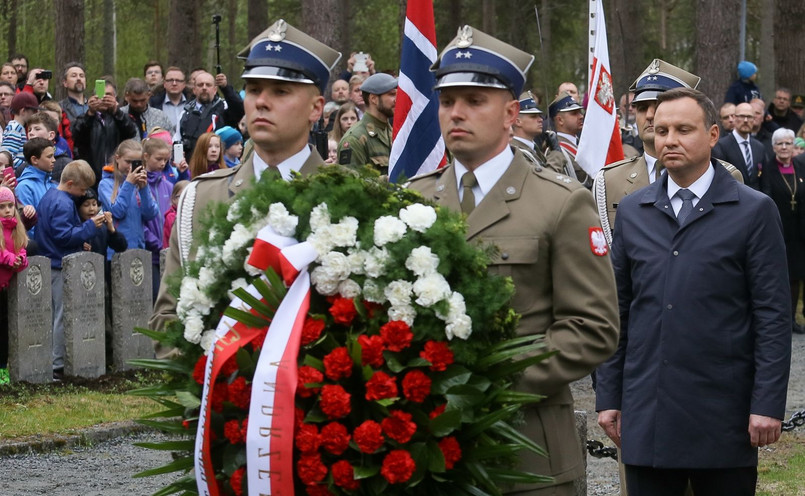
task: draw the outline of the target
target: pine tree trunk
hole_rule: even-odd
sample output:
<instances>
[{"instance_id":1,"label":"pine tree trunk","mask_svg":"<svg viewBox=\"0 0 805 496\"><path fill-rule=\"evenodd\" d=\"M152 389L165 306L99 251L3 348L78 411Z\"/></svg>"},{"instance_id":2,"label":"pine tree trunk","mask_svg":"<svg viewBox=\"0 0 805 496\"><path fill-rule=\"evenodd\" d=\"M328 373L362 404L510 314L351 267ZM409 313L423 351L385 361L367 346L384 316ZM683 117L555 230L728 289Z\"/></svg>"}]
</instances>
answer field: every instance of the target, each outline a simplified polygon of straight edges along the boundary
<instances>
[{"instance_id":1,"label":"pine tree trunk","mask_svg":"<svg viewBox=\"0 0 805 496\"><path fill-rule=\"evenodd\" d=\"M694 72L702 78L699 89L709 96L717 106L722 102L728 87L735 77L740 48L740 32L739 28L740 16L740 0L696 0L696 27L697 33L696 68Z\"/></svg>"},{"instance_id":2,"label":"pine tree trunk","mask_svg":"<svg viewBox=\"0 0 805 496\"><path fill-rule=\"evenodd\" d=\"M805 25L802 20L805 15L805 2L798 1L776 0L776 13L774 21L774 47L776 66L776 86L788 88L795 92L800 92L805 86L805 51L801 50L802 41L805 36ZM771 100L773 93L766 97Z\"/></svg>"},{"instance_id":3,"label":"pine tree trunk","mask_svg":"<svg viewBox=\"0 0 805 496\"><path fill-rule=\"evenodd\" d=\"M341 37L341 17L339 13L341 7L339 0L302 0L302 31L326 45L335 49L343 45ZM342 63L349 57L349 53L342 53Z\"/></svg>"},{"instance_id":4,"label":"pine tree trunk","mask_svg":"<svg viewBox=\"0 0 805 496\"><path fill-rule=\"evenodd\" d=\"M497 25L496 21L497 17L495 11L495 2L492 0L482 0L482 13L483 17L482 26L483 31L493 36L496 36Z\"/></svg>"},{"instance_id":5,"label":"pine tree trunk","mask_svg":"<svg viewBox=\"0 0 805 496\"><path fill-rule=\"evenodd\" d=\"M114 0L104 0L103 5L103 63L102 74L115 74L116 37L116 22L115 4Z\"/></svg>"},{"instance_id":6,"label":"pine tree trunk","mask_svg":"<svg viewBox=\"0 0 805 496\"><path fill-rule=\"evenodd\" d=\"M202 58L204 54L201 44L201 36L199 32L199 12L201 8L201 0L170 0L169 12L168 49L168 65L172 65L185 68L188 72L202 64ZM208 66L207 70L213 72L214 68Z\"/></svg>"},{"instance_id":7,"label":"pine tree trunk","mask_svg":"<svg viewBox=\"0 0 805 496\"><path fill-rule=\"evenodd\" d=\"M18 4L17 0L5 0L5 5L7 10L8 32L8 40L7 38L9 60L17 51L16 45L17 37L17 4Z\"/></svg>"},{"instance_id":8,"label":"pine tree trunk","mask_svg":"<svg viewBox=\"0 0 805 496\"><path fill-rule=\"evenodd\" d=\"M85 59L84 42L84 0L62 0L54 3L55 9L55 68L63 68L68 62L75 61L84 63ZM54 80L57 84L52 84L50 89L55 91L56 100L61 99L66 95L64 88L60 83L60 74L54 74Z\"/></svg>"},{"instance_id":9,"label":"pine tree trunk","mask_svg":"<svg viewBox=\"0 0 805 496\"><path fill-rule=\"evenodd\" d=\"M628 91L629 86L641 73L647 63L644 59L644 33L642 20L644 15L643 3L629 0L615 0L609 3L609 11L604 13L610 21L607 26L610 65L617 98Z\"/></svg>"},{"instance_id":10,"label":"pine tree trunk","mask_svg":"<svg viewBox=\"0 0 805 496\"><path fill-rule=\"evenodd\" d=\"M267 0L248 0L247 8L248 18L247 27L248 39L250 41L262 32L269 27L268 8L268 4Z\"/></svg>"},{"instance_id":11,"label":"pine tree trunk","mask_svg":"<svg viewBox=\"0 0 805 496\"><path fill-rule=\"evenodd\" d=\"M773 97L775 86L776 63L774 54L776 49L777 37L774 24L775 10L775 0L762 0L761 7L761 15L760 60L756 61L759 68L759 72L758 85L763 96L768 101ZM790 53L795 50L784 49L785 53Z\"/></svg>"}]
</instances>

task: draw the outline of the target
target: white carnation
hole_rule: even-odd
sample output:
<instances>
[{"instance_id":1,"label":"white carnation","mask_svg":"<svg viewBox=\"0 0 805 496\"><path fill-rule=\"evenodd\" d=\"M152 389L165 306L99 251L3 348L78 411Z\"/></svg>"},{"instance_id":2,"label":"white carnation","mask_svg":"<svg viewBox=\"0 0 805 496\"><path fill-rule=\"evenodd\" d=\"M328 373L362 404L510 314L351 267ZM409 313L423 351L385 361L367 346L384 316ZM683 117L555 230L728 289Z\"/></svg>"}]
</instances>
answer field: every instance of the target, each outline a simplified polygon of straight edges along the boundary
<instances>
[{"instance_id":1,"label":"white carnation","mask_svg":"<svg viewBox=\"0 0 805 496\"><path fill-rule=\"evenodd\" d=\"M226 219L230 222L236 222L241 214L240 210L243 200L239 200L232 203L228 210Z\"/></svg>"},{"instance_id":2,"label":"white carnation","mask_svg":"<svg viewBox=\"0 0 805 496\"><path fill-rule=\"evenodd\" d=\"M231 266L235 266L238 261L235 258L237 252L245 246L254 240L255 236L252 231L242 224L237 224L233 227L233 231L229 238L224 244L222 252L222 256L224 263L231 267Z\"/></svg>"},{"instance_id":3,"label":"white carnation","mask_svg":"<svg viewBox=\"0 0 805 496\"><path fill-rule=\"evenodd\" d=\"M353 250L355 251L350 251L347 257L349 264L351 273L359 275L365 274L365 270L364 266L366 258L366 253L362 251L358 250Z\"/></svg>"},{"instance_id":4,"label":"white carnation","mask_svg":"<svg viewBox=\"0 0 805 496\"><path fill-rule=\"evenodd\" d=\"M200 261L200 262L205 260L209 255L209 250L207 246L203 245L202 245L200 246L199 246L196 252L196 260Z\"/></svg>"},{"instance_id":5,"label":"white carnation","mask_svg":"<svg viewBox=\"0 0 805 496\"><path fill-rule=\"evenodd\" d=\"M230 300L234 300L235 296L233 293L235 290L248 287L248 283L245 278L239 278L231 282L231 286L227 293L230 299Z\"/></svg>"},{"instance_id":6,"label":"white carnation","mask_svg":"<svg viewBox=\"0 0 805 496\"><path fill-rule=\"evenodd\" d=\"M451 294L450 286L442 275L438 273L434 273L420 278L413 284L413 290L417 297L416 303L425 307L429 307L449 297Z\"/></svg>"},{"instance_id":7,"label":"white carnation","mask_svg":"<svg viewBox=\"0 0 805 496\"><path fill-rule=\"evenodd\" d=\"M428 246L421 246L412 250L405 263L406 268L412 271L416 276L420 277L428 275L435 272L439 264L439 260L438 256L434 254Z\"/></svg>"},{"instance_id":8,"label":"white carnation","mask_svg":"<svg viewBox=\"0 0 805 496\"><path fill-rule=\"evenodd\" d=\"M292 237L295 233L299 218L294 215L290 215L285 206L281 203L272 203L269 209L268 222L272 229L281 236Z\"/></svg>"},{"instance_id":9,"label":"white carnation","mask_svg":"<svg viewBox=\"0 0 805 496\"><path fill-rule=\"evenodd\" d=\"M330 232L332 228L331 223L320 227L317 231L309 235L306 241L310 243L316 251L318 255L317 261L321 261L321 257L333 250L335 246Z\"/></svg>"},{"instance_id":10,"label":"white carnation","mask_svg":"<svg viewBox=\"0 0 805 496\"><path fill-rule=\"evenodd\" d=\"M446 321L450 321L466 313L466 306L464 298L462 294L457 292L453 292L448 299L448 310L446 314L437 311L436 314L439 319Z\"/></svg>"},{"instance_id":11,"label":"white carnation","mask_svg":"<svg viewBox=\"0 0 805 496\"><path fill-rule=\"evenodd\" d=\"M413 285L411 282L403 280L396 280L387 285L384 291L384 295L392 306L409 306L411 302L411 294L413 289Z\"/></svg>"},{"instance_id":12,"label":"white carnation","mask_svg":"<svg viewBox=\"0 0 805 496\"><path fill-rule=\"evenodd\" d=\"M326 296L334 295L338 290L339 280L331 277L331 275L321 266L314 268L310 275L312 284L316 287L317 292Z\"/></svg>"},{"instance_id":13,"label":"white carnation","mask_svg":"<svg viewBox=\"0 0 805 496\"><path fill-rule=\"evenodd\" d=\"M190 312L187 316L184 322L185 327L184 334L184 338L189 342L197 345L200 341L204 327L201 315L196 312Z\"/></svg>"},{"instance_id":14,"label":"white carnation","mask_svg":"<svg viewBox=\"0 0 805 496\"><path fill-rule=\"evenodd\" d=\"M325 203L321 203L312 209L310 216L310 225L312 232L316 232L320 229L330 224L330 216L327 204Z\"/></svg>"},{"instance_id":15,"label":"white carnation","mask_svg":"<svg viewBox=\"0 0 805 496\"><path fill-rule=\"evenodd\" d=\"M244 260L243 264L243 268L250 276L255 277L261 276L263 273L263 271L251 265L248 261L252 252L253 247L249 247L247 250L247 255Z\"/></svg>"},{"instance_id":16,"label":"white carnation","mask_svg":"<svg viewBox=\"0 0 805 496\"><path fill-rule=\"evenodd\" d=\"M337 224L330 225L330 235L335 246L344 247L350 247L355 245L357 241L358 220L353 217L345 217Z\"/></svg>"},{"instance_id":17,"label":"white carnation","mask_svg":"<svg viewBox=\"0 0 805 496\"><path fill-rule=\"evenodd\" d=\"M211 349L216 340L216 334L214 330L206 330L202 335L199 343L204 352L209 356Z\"/></svg>"},{"instance_id":18,"label":"white carnation","mask_svg":"<svg viewBox=\"0 0 805 496\"><path fill-rule=\"evenodd\" d=\"M215 243L217 238L218 238L219 233L217 229L213 228L211 228L208 235L208 239L210 243Z\"/></svg>"},{"instance_id":19,"label":"white carnation","mask_svg":"<svg viewBox=\"0 0 805 496\"><path fill-rule=\"evenodd\" d=\"M209 267L205 266L200 268L199 273L198 279L200 288L204 289L208 288L214 284L218 278L216 271Z\"/></svg>"},{"instance_id":20,"label":"white carnation","mask_svg":"<svg viewBox=\"0 0 805 496\"><path fill-rule=\"evenodd\" d=\"M395 242L401 239L405 234L407 228L404 222L399 219L400 218L389 216L382 216L375 221L374 228L374 244L380 247L391 242Z\"/></svg>"},{"instance_id":21,"label":"white carnation","mask_svg":"<svg viewBox=\"0 0 805 496\"><path fill-rule=\"evenodd\" d=\"M367 301L381 304L386 302L386 300L383 289L373 280L367 279L364 284L363 291L363 296Z\"/></svg>"},{"instance_id":22,"label":"white carnation","mask_svg":"<svg viewBox=\"0 0 805 496\"><path fill-rule=\"evenodd\" d=\"M213 303L208 296L201 291L198 279L193 278L188 276L183 278L180 288L179 298L177 304L177 315L183 320L192 313L196 313L199 311L205 311L212 307Z\"/></svg>"},{"instance_id":23,"label":"white carnation","mask_svg":"<svg viewBox=\"0 0 805 496\"><path fill-rule=\"evenodd\" d=\"M369 277L376 278L382 276L385 272L386 265L391 258L387 250L383 248L372 247L366 254L365 260L364 262L365 272Z\"/></svg>"},{"instance_id":24,"label":"white carnation","mask_svg":"<svg viewBox=\"0 0 805 496\"><path fill-rule=\"evenodd\" d=\"M338 291L342 297L352 299L360 295L361 293L361 288L358 283L351 279L347 279L339 283L338 287Z\"/></svg>"},{"instance_id":25,"label":"white carnation","mask_svg":"<svg viewBox=\"0 0 805 496\"><path fill-rule=\"evenodd\" d=\"M321 268L327 273L329 278L339 281L347 279L350 274L350 263L346 255L340 252L332 251L322 257L321 264Z\"/></svg>"},{"instance_id":26,"label":"white carnation","mask_svg":"<svg viewBox=\"0 0 805 496\"><path fill-rule=\"evenodd\" d=\"M465 314L459 316L455 319L447 323L445 330L446 335L450 340L454 336L464 340L468 339L468 338L472 332L472 323L471 318Z\"/></svg>"},{"instance_id":27,"label":"white carnation","mask_svg":"<svg viewBox=\"0 0 805 496\"><path fill-rule=\"evenodd\" d=\"M401 306L393 306L389 309L388 314L390 320L394 320L406 322L404 323L412 327L416 316L416 310L412 306L408 305L403 305Z\"/></svg>"},{"instance_id":28,"label":"white carnation","mask_svg":"<svg viewBox=\"0 0 805 496\"><path fill-rule=\"evenodd\" d=\"M436 210L433 207L420 204L413 204L401 210L399 216L413 231L424 232L433 225L437 218Z\"/></svg>"}]
</instances>

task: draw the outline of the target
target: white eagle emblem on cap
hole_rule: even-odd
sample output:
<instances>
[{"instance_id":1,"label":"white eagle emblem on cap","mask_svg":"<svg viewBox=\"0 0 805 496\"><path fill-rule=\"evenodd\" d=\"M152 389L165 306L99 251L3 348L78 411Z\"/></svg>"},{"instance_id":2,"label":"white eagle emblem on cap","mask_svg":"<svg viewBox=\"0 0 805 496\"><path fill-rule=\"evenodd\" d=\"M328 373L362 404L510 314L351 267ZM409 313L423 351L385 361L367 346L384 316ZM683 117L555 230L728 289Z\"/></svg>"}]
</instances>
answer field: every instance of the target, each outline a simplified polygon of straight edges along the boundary
<instances>
[{"instance_id":1,"label":"white eagle emblem on cap","mask_svg":"<svg viewBox=\"0 0 805 496\"><path fill-rule=\"evenodd\" d=\"M469 25L465 25L458 28L456 46L459 48L465 48L471 46L473 42L472 33L473 35L472 29Z\"/></svg>"},{"instance_id":2,"label":"white eagle emblem on cap","mask_svg":"<svg viewBox=\"0 0 805 496\"><path fill-rule=\"evenodd\" d=\"M651 63L647 70L648 74L655 74L659 72L660 68L660 63L658 59L654 59Z\"/></svg>"},{"instance_id":3,"label":"white eagle emblem on cap","mask_svg":"<svg viewBox=\"0 0 805 496\"><path fill-rule=\"evenodd\" d=\"M285 36L287 28L287 23L282 19L280 19L271 26L268 30L268 39L273 42L279 42L285 39Z\"/></svg>"}]
</instances>

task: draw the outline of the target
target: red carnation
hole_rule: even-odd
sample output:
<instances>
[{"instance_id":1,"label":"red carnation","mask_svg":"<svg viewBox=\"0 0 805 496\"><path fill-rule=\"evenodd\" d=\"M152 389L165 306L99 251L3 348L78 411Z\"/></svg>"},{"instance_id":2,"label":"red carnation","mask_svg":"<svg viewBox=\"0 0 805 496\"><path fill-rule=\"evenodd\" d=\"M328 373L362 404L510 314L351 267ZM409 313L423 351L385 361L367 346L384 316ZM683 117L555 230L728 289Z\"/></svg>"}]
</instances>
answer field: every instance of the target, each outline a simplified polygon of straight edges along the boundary
<instances>
[{"instance_id":1,"label":"red carnation","mask_svg":"<svg viewBox=\"0 0 805 496\"><path fill-rule=\"evenodd\" d=\"M382 430L388 437L400 443L404 443L408 442L416 431L417 427L415 423L411 421L413 415L399 410L394 410L389 417L385 418L381 423Z\"/></svg>"},{"instance_id":2,"label":"red carnation","mask_svg":"<svg viewBox=\"0 0 805 496\"><path fill-rule=\"evenodd\" d=\"M303 454L308 454L316 452L318 450L320 443L320 438L317 426L313 424L303 424L296 430L295 437L295 447Z\"/></svg>"},{"instance_id":3,"label":"red carnation","mask_svg":"<svg viewBox=\"0 0 805 496\"><path fill-rule=\"evenodd\" d=\"M461 449L459 444L455 437L451 436L441 439L438 444L443 454L445 461L445 468L448 470L452 469L457 462L461 459L462 455Z\"/></svg>"},{"instance_id":4,"label":"red carnation","mask_svg":"<svg viewBox=\"0 0 805 496\"><path fill-rule=\"evenodd\" d=\"M192 375L194 380L199 384L203 384L204 382L206 370L207 358L206 354L203 354L198 360L194 366L194 370Z\"/></svg>"},{"instance_id":5,"label":"red carnation","mask_svg":"<svg viewBox=\"0 0 805 496\"><path fill-rule=\"evenodd\" d=\"M302 455L297 462L297 472L301 481L306 485L309 485L317 483L323 480L327 475L328 469L322 462L321 457L318 453L314 454Z\"/></svg>"},{"instance_id":6,"label":"red carnation","mask_svg":"<svg viewBox=\"0 0 805 496\"><path fill-rule=\"evenodd\" d=\"M398 390L395 378L381 371L376 371L366 384L366 394L365 396L368 401L374 401L384 399L398 397Z\"/></svg>"},{"instance_id":7,"label":"red carnation","mask_svg":"<svg viewBox=\"0 0 805 496\"><path fill-rule=\"evenodd\" d=\"M425 373L420 370L412 370L406 374L402 381L402 385L404 396L410 401L416 403L422 403L430 393L432 381Z\"/></svg>"},{"instance_id":8,"label":"red carnation","mask_svg":"<svg viewBox=\"0 0 805 496\"><path fill-rule=\"evenodd\" d=\"M361 347L361 362L362 366L369 365L376 368L382 367L384 363L383 351L384 351L383 339L379 336L376 335L372 336L360 335L358 338L358 342Z\"/></svg>"},{"instance_id":9,"label":"red carnation","mask_svg":"<svg viewBox=\"0 0 805 496\"><path fill-rule=\"evenodd\" d=\"M248 422L248 417L247 417L242 421L241 430L241 436L244 441L244 443L247 438Z\"/></svg>"},{"instance_id":10,"label":"red carnation","mask_svg":"<svg viewBox=\"0 0 805 496\"><path fill-rule=\"evenodd\" d=\"M325 485L321 485L315 484L317 485L306 485L306 491L308 496L333 496L333 493L329 491L328 487Z\"/></svg>"},{"instance_id":11,"label":"red carnation","mask_svg":"<svg viewBox=\"0 0 805 496\"><path fill-rule=\"evenodd\" d=\"M213 389L213 393L211 399L211 407L213 411L219 412L223 411L223 403L228 400L228 386L224 383L218 383Z\"/></svg>"},{"instance_id":12,"label":"red carnation","mask_svg":"<svg viewBox=\"0 0 805 496\"><path fill-rule=\"evenodd\" d=\"M336 297L332 305L329 310L336 323L344 325L350 325L357 314L357 311L353 300L340 297Z\"/></svg>"},{"instance_id":13,"label":"red carnation","mask_svg":"<svg viewBox=\"0 0 805 496\"><path fill-rule=\"evenodd\" d=\"M236 420L229 420L224 425L224 436L228 439L231 444L236 444L245 442L245 432L241 430L240 423Z\"/></svg>"},{"instance_id":14,"label":"red carnation","mask_svg":"<svg viewBox=\"0 0 805 496\"><path fill-rule=\"evenodd\" d=\"M354 478L354 471L352 466L347 460L340 460L332 465L331 470L333 476L333 480L336 485L347 490L353 491L358 489L360 485L359 481Z\"/></svg>"},{"instance_id":15,"label":"red carnation","mask_svg":"<svg viewBox=\"0 0 805 496\"><path fill-rule=\"evenodd\" d=\"M382 463L381 474L390 484L404 483L410 479L416 469L416 465L408 451L402 450L393 450L387 454Z\"/></svg>"},{"instance_id":16,"label":"red carnation","mask_svg":"<svg viewBox=\"0 0 805 496\"><path fill-rule=\"evenodd\" d=\"M382 310L383 305L376 303L363 300L363 304L367 312L368 318L370 319L374 317L376 311Z\"/></svg>"},{"instance_id":17,"label":"red carnation","mask_svg":"<svg viewBox=\"0 0 805 496\"><path fill-rule=\"evenodd\" d=\"M325 320L307 317L304 323L301 336L301 345L307 345L317 340L320 336L325 326Z\"/></svg>"},{"instance_id":18,"label":"red carnation","mask_svg":"<svg viewBox=\"0 0 805 496\"><path fill-rule=\"evenodd\" d=\"M338 347L324 357L323 361L325 368L325 374L330 380L337 381L342 378L350 377L354 365L346 347Z\"/></svg>"},{"instance_id":19,"label":"red carnation","mask_svg":"<svg viewBox=\"0 0 805 496\"><path fill-rule=\"evenodd\" d=\"M399 352L410 346L413 336L409 326L404 321L391 321L380 327L380 335L389 350L396 352Z\"/></svg>"},{"instance_id":20,"label":"red carnation","mask_svg":"<svg viewBox=\"0 0 805 496\"><path fill-rule=\"evenodd\" d=\"M446 342L429 341L424 345L424 350L420 353L420 357L431 363L430 370L435 371L445 371L448 365L452 364L454 360L453 352L450 349Z\"/></svg>"},{"instance_id":21,"label":"red carnation","mask_svg":"<svg viewBox=\"0 0 805 496\"><path fill-rule=\"evenodd\" d=\"M296 407L294 410L294 426L295 428L299 428L302 424L306 416L304 411L300 408Z\"/></svg>"},{"instance_id":22,"label":"red carnation","mask_svg":"<svg viewBox=\"0 0 805 496\"><path fill-rule=\"evenodd\" d=\"M333 422L324 426L321 430L320 436L321 440L321 444L325 450L334 455L340 455L348 448L350 436L346 427L342 424L338 422Z\"/></svg>"},{"instance_id":23,"label":"red carnation","mask_svg":"<svg viewBox=\"0 0 805 496\"><path fill-rule=\"evenodd\" d=\"M239 369L236 359L236 354L232 354L224 363L221 368L219 375L219 377L228 378Z\"/></svg>"},{"instance_id":24,"label":"red carnation","mask_svg":"<svg viewBox=\"0 0 805 496\"><path fill-rule=\"evenodd\" d=\"M230 478L229 482L234 492L238 496L243 496L243 491L242 484L245 473L245 467L240 467L234 472Z\"/></svg>"},{"instance_id":25,"label":"red carnation","mask_svg":"<svg viewBox=\"0 0 805 496\"><path fill-rule=\"evenodd\" d=\"M341 418L349 414L351 410L351 406L350 401L351 395L344 390L340 385L326 385L322 387L320 403L321 410L331 419Z\"/></svg>"},{"instance_id":26,"label":"red carnation","mask_svg":"<svg viewBox=\"0 0 805 496\"><path fill-rule=\"evenodd\" d=\"M324 379L323 373L314 368L306 365L298 368L298 379L297 392L298 396L305 398L310 397L319 392L320 388L316 387L307 389L306 384L314 384L321 383Z\"/></svg>"},{"instance_id":27,"label":"red carnation","mask_svg":"<svg viewBox=\"0 0 805 496\"><path fill-rule=\"evenodd\" d=\"M241 409L248 409L250 403L251 393L251 385L246 383L245 378L239 376L230 384L229 384L228 399L232 404Z\"/></svg>"},{"instance_id":28,"label":"red carnation","mask_svg":"<svg viewBox=\"0 0 805 496\"><path fill-rule=\"evenodd\" d=\"M430 420L434 419L440 415L444 412L446 408L446 404L444 404L437 406L429 415Z\"/></svg>"},{"instance_id":29,"label":"red carnation","mask_svg":"<svg viewBox=\"0 0 805 496\"><path fill-rule=\"evenodd\" d=\"M353 435L354 440L361 452L369 454L376 452L384 443L381 426L377 422L370 420L365 421L354 430Z\"/></svg>"}]
</instances>

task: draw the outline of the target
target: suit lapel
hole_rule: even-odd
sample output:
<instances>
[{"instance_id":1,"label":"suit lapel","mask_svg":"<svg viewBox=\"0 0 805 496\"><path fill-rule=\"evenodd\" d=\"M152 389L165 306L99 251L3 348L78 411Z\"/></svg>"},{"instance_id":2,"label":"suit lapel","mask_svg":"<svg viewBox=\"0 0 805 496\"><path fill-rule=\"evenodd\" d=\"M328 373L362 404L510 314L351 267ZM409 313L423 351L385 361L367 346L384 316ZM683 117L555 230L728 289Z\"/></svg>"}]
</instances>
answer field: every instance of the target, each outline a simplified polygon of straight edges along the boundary
<instances>
[{"instance_id":1,"label":"suit lapel","mask_svg":"<svg viewBox=\"0 0 805 496\"><path fill-rule=\"evenodd\" d=\"M249 159L236 166L237 170L230 176L229 187L229 196L231 197L236 195L248 187L255 176L254 173L254 168L252 160L252 155Z\"/></svg>"},{"instance_id":2,"label":"suit lapel","mask_svg":"<svg viewBox=\"0 0 805 496\"><path fill-rule=\"evenodd\" d=\"M515 157L507 170L468 217L469 226L467 236L469 240L500 220L508 216L511 212L507 203L520 197L529 170L521 153L516 152Z\"/></svg>"},{"instance_id":3,"label":"suit lapel","mask_svg":"<svg viewBox=\"0 0 805 496\"><path fill-rule=\"evenodd\" d=\"M325 165L323 161L316 150L312 149L309 156L299 171L301 175L306 176L315 174L321 166Z\"/></svg>"},{"instance_id":4,"label":"suit lapel","mask_svg":"<svg viewBox=\"0 0 805 496\"><path fill-rule=\"evenodd\" d=\"M446 168L445 172L439 176L435 189L434 200L438 203L456 211L461 211L460 201L457 188L457 182L454 165L451 162Z\"/></svg>"}]
</instances>

